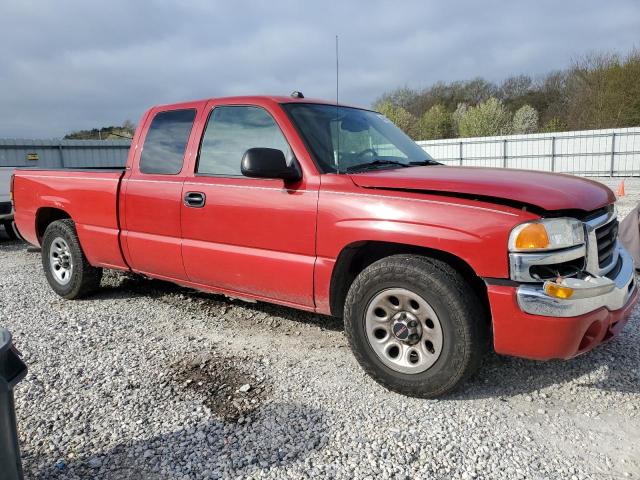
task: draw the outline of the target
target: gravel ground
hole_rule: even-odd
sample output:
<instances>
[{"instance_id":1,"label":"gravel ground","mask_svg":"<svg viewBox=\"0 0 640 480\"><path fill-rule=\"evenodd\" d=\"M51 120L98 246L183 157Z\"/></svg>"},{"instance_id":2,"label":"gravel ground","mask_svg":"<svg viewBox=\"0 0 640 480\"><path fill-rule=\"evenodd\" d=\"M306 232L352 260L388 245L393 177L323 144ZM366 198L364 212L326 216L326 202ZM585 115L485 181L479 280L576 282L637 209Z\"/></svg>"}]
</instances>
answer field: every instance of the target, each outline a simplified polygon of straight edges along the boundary
<instances>
[{"instance_id":1,"label":"gravel ground","mask_svg":"<svg viewBox=\"0 0 640 480\"><path fill-rule=\"evenodd\" d=\"M637 311L618 339L572 361L543 363L490 355L481 371L456 394L440 400L416 400L385 391L362 373L347 347L340 321L266 304L247 304L187 290L164 283L107 274L100 293L83 301L64 301L51 291L42 274L39 254L26 252L24 245L0 239L0 325L7 325L31 370L15 393L26 478L76 479L203 478L290 478L565 479L640 478L640 319ZM627 212L640 196L640 181L629 182L621 213Z\"/></svg>"},{"instance_id":2,"label":"gravel ground","mask_svg":"<svg viewBox=\"0 0 640 480\"><path fill-rule=\"evenodd\" d=\"M613 190L617 195L621 183L624 182L625 195L618 198L616 205L618 210L618 214L620 219L624 218L640 201L640 178L626 178L614 177L610 178L606 177L593 177L591 180L599 181Z\"/></svg>"}]
</instances>

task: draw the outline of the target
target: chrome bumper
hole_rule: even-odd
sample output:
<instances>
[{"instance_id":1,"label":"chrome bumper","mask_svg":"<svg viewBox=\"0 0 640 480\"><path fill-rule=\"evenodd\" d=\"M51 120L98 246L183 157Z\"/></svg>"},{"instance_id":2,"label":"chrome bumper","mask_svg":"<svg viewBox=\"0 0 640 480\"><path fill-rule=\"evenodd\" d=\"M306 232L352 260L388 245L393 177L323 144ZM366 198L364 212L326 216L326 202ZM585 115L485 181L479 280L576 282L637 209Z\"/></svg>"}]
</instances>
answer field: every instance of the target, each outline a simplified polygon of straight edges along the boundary
<instances>
[{"instance_id":1,"label":"chrome bumper","mask_svg":"<svg viewBox=\"0 0 640 480\"><path fill-rule=\"evenodd\" d=\"M546 294L541 285L520 285L517 290L517 301L522 311L530 314L554 317L573 317L589 313L600 308L605 307L611 311L624 307L636 288L634 263L632 259L626 250L619 244L618 249L620 268L615 277L610 277L614 284L614 288L610 292L591 297L571 299L559 299Z\"/></svg>"}]
</instances>

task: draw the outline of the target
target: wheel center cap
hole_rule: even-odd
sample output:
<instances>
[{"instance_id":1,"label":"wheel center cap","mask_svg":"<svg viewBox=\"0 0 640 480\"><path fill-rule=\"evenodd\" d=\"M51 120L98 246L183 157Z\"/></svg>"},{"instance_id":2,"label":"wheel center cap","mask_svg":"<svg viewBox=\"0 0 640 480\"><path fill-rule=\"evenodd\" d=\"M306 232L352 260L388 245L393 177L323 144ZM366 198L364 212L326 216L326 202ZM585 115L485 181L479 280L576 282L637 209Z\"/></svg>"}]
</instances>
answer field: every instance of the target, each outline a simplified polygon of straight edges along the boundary
<instances>
[{"instance_id":1,"label":"wheel center cap","mask_svg":"<svg viewBox=\"0 0 640 480\"><path fill-rule=\"evenodd\" d=\"M409 312L402 311L392 317L393 324L392 327L392 332L397 339L408 344L414 344L419 341L422 333L420 323L415 315L414 315Z\"/></svg>"}]
</instances>

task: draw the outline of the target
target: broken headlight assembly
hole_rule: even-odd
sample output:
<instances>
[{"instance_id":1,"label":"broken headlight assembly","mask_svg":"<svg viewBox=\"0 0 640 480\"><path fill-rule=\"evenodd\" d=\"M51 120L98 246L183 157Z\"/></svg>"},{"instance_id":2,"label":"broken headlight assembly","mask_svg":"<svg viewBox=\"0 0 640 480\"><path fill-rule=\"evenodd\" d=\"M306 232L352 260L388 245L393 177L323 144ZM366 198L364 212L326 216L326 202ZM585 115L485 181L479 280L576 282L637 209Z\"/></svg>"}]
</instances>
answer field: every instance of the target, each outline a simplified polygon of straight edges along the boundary
<instances>
[{"instance_id":1,"label":"broken headlight assembly","mask_svg":"<svg viewBox=\"0 0 640 480\"><path fill-rule=\"evenodd\" d=\"M523 282L542 282L562 277L574 277L584 270L586 258L585 228L582 221L571 218L551 218L520 224L513 229L509 238L509 252L510 274L512 280Z\"/></svg>"}]
</instances>

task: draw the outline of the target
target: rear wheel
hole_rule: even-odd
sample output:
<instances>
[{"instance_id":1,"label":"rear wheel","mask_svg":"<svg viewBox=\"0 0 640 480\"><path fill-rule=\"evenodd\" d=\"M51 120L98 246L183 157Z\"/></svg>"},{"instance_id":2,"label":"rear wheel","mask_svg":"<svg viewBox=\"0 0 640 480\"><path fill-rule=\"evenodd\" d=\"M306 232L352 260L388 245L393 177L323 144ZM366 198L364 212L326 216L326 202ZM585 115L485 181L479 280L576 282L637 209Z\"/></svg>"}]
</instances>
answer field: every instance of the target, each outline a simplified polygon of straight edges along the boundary
<instances>
[{"instance_id":1,"label":"rear wheel","mask_svg":"<svg viewBox=\"0 0 640 480\"><path fill-rule=\"evenodd\" d=\"M68 299L80 298L94 291L99 287L102 274L102 269L91 266L87 260L80 245L74 223L69 218L52 222L46 229L42 242L42 262L47 280L53 290L59 295Z\"/></svg>"},{"instance_id":2,"label":"rear wheel","mask_svg":"<svg viewBox=\"0 0 640 480\"><path fill-rule=\"evenodd\" d=\"M348 293L345 306L345 327L350 346L363 369L378 382L390 390L416 397L435 397L451 391L479 367L487 342L488 328L482 307L475 293L456 270L441 261L414 255L395 255L375 262L358 275Z\"/></svg>"}]
</instances>

